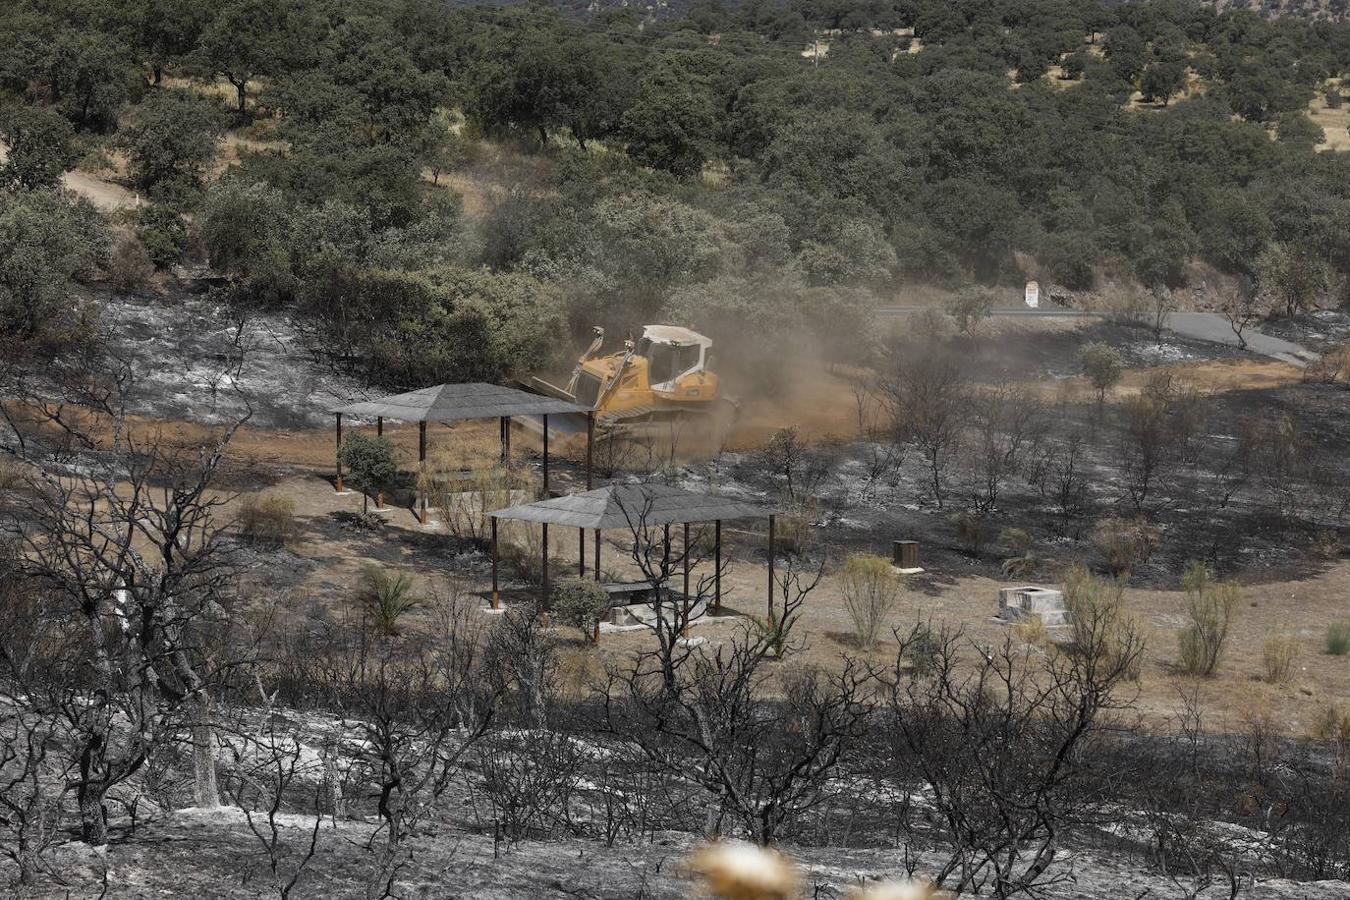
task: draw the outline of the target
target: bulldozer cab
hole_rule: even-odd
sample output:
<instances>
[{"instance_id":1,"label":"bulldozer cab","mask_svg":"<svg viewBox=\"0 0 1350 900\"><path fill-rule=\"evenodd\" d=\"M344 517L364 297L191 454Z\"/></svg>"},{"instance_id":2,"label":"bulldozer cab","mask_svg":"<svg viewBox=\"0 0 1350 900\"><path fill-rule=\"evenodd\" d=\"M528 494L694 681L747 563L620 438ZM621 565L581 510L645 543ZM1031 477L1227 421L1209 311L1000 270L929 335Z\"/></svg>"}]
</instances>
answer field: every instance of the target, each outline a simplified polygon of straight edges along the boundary
<instances>
[{"instance_id":1,"label":"bulldozer cab","mask_svg":"<svg viewBox=\"0 0 1350 900\"><path fill-rule=\"evenodd\" d=\"M676 326L650 325L644 328L642 336L635 347L635 355L648 359L648 374L651 390L661 392L674 392L680 379L687 375L704 371L711 340L689 329Z\"/></svg>"}]
</instances>

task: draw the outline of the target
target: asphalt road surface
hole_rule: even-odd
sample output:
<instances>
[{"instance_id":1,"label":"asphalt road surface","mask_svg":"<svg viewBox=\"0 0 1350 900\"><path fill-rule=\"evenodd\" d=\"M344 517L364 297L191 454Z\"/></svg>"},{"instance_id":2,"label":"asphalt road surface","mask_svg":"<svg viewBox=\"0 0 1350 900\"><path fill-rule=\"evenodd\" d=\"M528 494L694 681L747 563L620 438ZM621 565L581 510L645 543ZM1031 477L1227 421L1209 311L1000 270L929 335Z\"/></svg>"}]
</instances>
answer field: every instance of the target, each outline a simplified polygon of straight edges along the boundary
<instances>
[{"instance_id":1,"label":"asphalt road surface","mask_svg":"<svg viewBox=\"0 0 1350 900\"><path fill-rule=\"evenodd\" d=\"M1168 315L1164 326L1172 332L1195 339L1232 346L1241 345L1225 316L1216 313L1196 312L1173 312ZM1301 345L1248 328L1244 333L1248 351L1303 366L1316 356ZM1105 318L1105 313L1050 307L1032 309L1027 307L994 308L989 315L998 317ZM918 311L924 307L897 306L880 308L877 313L883 317L901 317Z\"/></svg>"}]
</instances>

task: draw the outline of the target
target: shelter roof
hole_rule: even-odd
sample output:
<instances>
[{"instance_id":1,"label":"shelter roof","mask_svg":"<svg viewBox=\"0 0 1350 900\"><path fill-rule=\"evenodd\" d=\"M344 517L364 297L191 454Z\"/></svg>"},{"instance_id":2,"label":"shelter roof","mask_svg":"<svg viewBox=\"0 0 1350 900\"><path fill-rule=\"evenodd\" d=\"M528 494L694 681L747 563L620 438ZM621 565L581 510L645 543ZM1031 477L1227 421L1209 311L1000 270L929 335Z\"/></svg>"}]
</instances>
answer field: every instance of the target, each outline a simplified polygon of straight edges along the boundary
<instances>
[{"instance_id":1,"label":"shelter roof","mask_svg":"<svg viewBox=\"0 0 1350 900\"><path fill-rule=\"evenodd\" d=\"M553 524L594 529L631 528L638 525L646 526L766 517L775 513L775 509L715 494L692 492L670 486L651 484L623 484L514 506L488 513L494 518Z\"/></svg>"},{"instance_id":2,"label":"shelter roof","mask_svg":"<svg viewBox=\"0 0 1350 900\"><path fill-rule=\"evenodd\" d=\"M333 412L348 415L379 417L408 422L453 422L472 419L561 413L586 412L585 408L563 400L508 387L483 383L444 384L352 404L334 409Z\"/></svg>"}]
</instances>

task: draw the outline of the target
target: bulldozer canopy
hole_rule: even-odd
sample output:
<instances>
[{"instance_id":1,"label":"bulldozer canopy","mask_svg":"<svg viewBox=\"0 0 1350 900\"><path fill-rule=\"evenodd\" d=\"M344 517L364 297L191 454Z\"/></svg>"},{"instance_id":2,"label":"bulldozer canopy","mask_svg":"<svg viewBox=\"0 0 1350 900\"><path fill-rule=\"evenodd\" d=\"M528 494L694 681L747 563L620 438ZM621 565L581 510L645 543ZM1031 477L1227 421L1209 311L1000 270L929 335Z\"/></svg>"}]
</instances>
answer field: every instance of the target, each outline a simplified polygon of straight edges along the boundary
<instances>
[{"instance_id":1,"label":"bulldozer canopy","mask_svg":"<svg viewBox=\"0 0 1350 900\"><path fill-rule=\"evenodd\" d=\"M668 325L646 325L643 331L643 338L655 344L663 344L675 346L700 346L706 348L711 347L713 340L690 329L678 326Z\"/></svg>"}]
</instances>

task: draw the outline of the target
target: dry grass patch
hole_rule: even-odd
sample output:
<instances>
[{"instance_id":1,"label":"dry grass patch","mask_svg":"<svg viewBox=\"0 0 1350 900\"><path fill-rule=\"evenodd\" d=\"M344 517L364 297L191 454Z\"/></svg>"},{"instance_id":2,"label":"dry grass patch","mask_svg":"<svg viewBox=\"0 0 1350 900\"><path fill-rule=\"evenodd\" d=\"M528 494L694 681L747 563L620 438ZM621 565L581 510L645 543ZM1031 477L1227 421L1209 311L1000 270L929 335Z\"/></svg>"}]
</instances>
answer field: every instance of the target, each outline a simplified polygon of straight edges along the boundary
<instances>
[{"instance_id":1,"label":"dry grass patch","mask_svg":"<svg viewBox=\"0 0 1350 900\"><path fill-rule=\"evenodd\" d=\"M1334 109L1328 107L1325 93L1318 93L1309 104L1308 114L1312 122L1322 128L1325 136L1323 141L1314 148L1320 151L1332 150L1336 151L1350 150L1350 100L1344 101L1340 108ZM1339 85L1339 81L1333 80L1330 84Z\"/></svg>"},{"instance_id":2,"label":"dry grass patch","mask_svg":"<svg viewBox=\"0 0 1350 900\"><path fill-rule=\"evenodd\" d=\"M1157 111L1168 107L1173 104L1200 96L1205 92L1206 86L1198 74L1193 70L1188 69L1184 86L1179 93L1171 97L1166 104L1154 102L1145 102L1140 91L1134 91L1126 105L1127 109L1139 111Z\"/></svg>"},{"instance_id":3,"label":"dry grass patch","mask_svg":"<svg viewBox=\"0 0 1350 900\"><path fill-rule=\"evenodd\" d=\"M1284 684L1289 682L1299 650L1299 645L1295 636L1285 633L1274 633L1266 638L1262 648L1263 678L1269 684Z\"/></svg>"},{"instance_id":4,"label":"dry grass patch","mask_svg":"<svg viewBox=\"0 0 1350 900\"><path fill-rule=\"evenodd\" d=\"M298 530L295 521L296 503L290 497L270 493L249 495L241 500L236 517L242 538L250 544L283 548L294 539Z\"/></svg>"},{"instance_id":5,"label":"dry grass patch","mask_svg":"<svg viewBox=\"0 0 1350 900\"><path fill-rule=\"evenodd\" d=\"M190 90L201 96L222 101L233 110L237 104L237 95L235 87L223 78L218 76L207 79L167 76L162 79L162 86L166 88L178 88ZM247 85L246 106L256 106L256 98L260 87L258 82L250 81Z\"/></svg>"}]
</instances>

